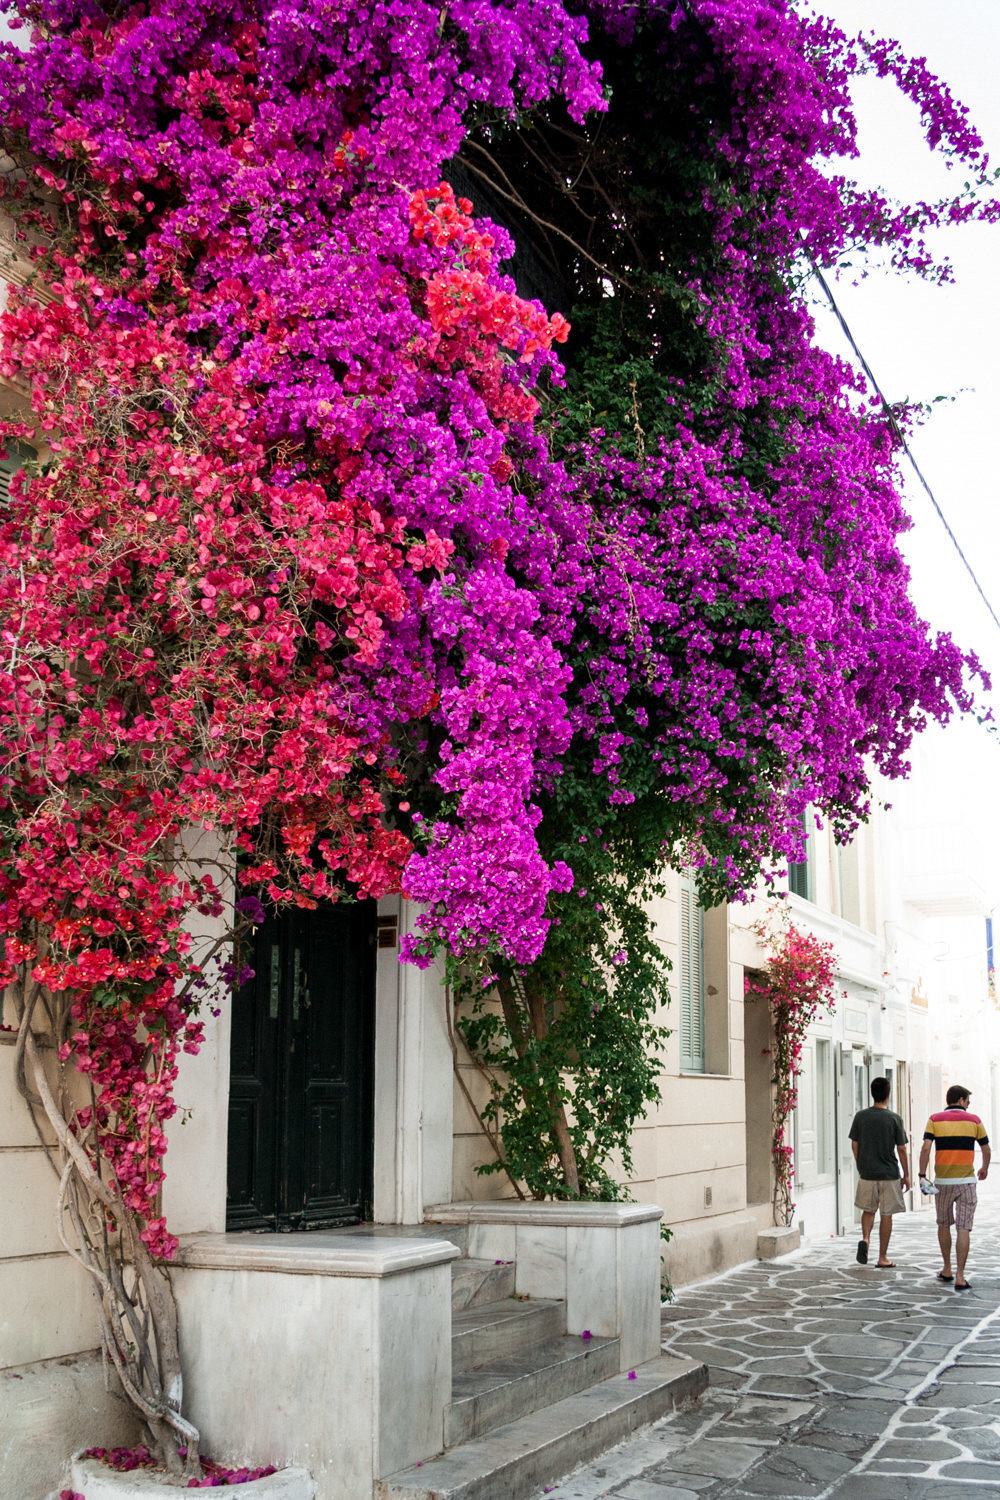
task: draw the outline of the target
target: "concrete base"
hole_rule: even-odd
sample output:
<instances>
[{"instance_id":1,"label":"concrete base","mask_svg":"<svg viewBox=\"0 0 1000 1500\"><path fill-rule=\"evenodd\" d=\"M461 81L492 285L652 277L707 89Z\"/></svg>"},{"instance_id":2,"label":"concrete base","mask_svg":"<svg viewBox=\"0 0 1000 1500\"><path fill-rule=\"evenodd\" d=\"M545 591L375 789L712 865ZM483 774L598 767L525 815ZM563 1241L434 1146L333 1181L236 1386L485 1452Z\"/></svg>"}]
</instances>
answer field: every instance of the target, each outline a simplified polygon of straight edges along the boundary
<instances>
[{"instance_id":1,"label":"concrete base","mask_svg":"<svg viewBox=\"0 0 1000 1500\"><path fill-rule=\"evenodd\" d=\"M755 1258L759 1228L758 1220L751 1211L744 1214L711 1218L698 1223L685 1223L674 1228L673 1236L664 1248L664 1269L673 1287L677 1288L725 1271Z\"/></svg>"},{"instance_id":2,"label":"concrete base","mask_svg":"<svg viewBox=\"0 0 1000 1500\"><path fill-rule=\"evenodd\" d=\"M96 1352L63 1359L40 1362L0 1371L0 1496L15 1500L40 1500L63 1487L70 1454L82 1446L129 1446L140 1440L139 1425L128 1408L105 1388L104 1361Z\"/></svg>"},{"instance_id":3,"label":"concrete base","mask_svg":"<svg viewBox=\"0 0 1000 1500\"><path fill-rule=\"evenodd\" d=\"M762 1260L776 1258L797 1250L801 1243L801 1231L797 1225L787 1227L775 1227L758 1233L757 1246L757 1258Z\"/></svg>"},{"instance_id":4,"label":"concrete base","mask_svg":"<svg viewBox=\"0 0 1000 1500\"><path fill-rule=\"evenodd\" d=\"M448 1240L385 1236L372 1232L193 1236L183 1240L171 1277L177 1299L185 1383L185 1408L202 1435L205 1450L232 1464L302 1466L315 1478L317 1500L366 1500L374 1478L441 1452L445 1409L451 1398L451 1262L459 1252Z\"/></svg>"},{"instance_id":5,"label":"concrete base","mask_svg":"<svg viewBox=\"0 0 1000 1500\"><path fill-rule=\"evenodd\" d=\"M168 1482L162 1475L140 1470L119 1473L100 1462L78 1453L71 1463L71 1486L84 1494L87 1500L178 1500L181 1495L190 1493L186 1481ZM231 1500L314 1500L316 1489L310 1475L302 1469L286 1469L253 1481L225 1486Z\"/></svg>"}]
</instances>

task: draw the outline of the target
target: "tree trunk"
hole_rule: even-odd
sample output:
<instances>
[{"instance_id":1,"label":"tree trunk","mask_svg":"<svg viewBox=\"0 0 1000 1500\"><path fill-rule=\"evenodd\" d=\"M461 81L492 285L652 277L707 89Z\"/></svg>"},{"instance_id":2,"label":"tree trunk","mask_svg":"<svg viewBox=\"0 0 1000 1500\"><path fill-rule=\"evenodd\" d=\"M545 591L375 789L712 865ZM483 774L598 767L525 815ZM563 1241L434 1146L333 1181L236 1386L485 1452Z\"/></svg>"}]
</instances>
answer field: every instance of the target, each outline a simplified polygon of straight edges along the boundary
<instances>
[{"instance_id":1,"label":"tree trunk","mask_svg":"<svg viewBox=\"0 0 1000 1500\"><path fill-rule=\"evenodd\" d=\"M577 1199L580 1195L580 1186L578 1164L567 1121L564 1102L555 1091L547 1097L552 1120L552 1130L564 1176L571 1195ZM537 991L526 989L525 993L533 1031L539 1041L543 1041L549 1032L544 999Z\"/></svg>"}]
</instances>

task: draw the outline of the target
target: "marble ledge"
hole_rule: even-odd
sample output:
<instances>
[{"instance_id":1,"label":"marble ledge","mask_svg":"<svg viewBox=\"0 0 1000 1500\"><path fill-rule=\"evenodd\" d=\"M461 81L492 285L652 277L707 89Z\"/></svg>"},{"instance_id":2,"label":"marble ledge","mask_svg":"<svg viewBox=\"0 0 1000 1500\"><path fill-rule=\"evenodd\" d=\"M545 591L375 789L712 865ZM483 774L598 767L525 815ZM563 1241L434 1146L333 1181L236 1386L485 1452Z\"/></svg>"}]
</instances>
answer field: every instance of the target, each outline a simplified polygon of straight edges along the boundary
<instances>
[{"instance_id":1,"label":"marble ledge","mask_svg":"<svg viewBox=\"0 0 1000 1500\"><path fill-rule=\"evenodd\" d=\"M182 1237L175 1265L182 1269L232 1270L340 1277L381 1278L444 1264L460 1256L457 1246L446 1240L381 1236L375 1230L367 1234L355 1231L348 1235L329 1232L242 1234L208 1233Z\"/></svg>"},{"instance_id":2,"label":"marble ledge","mask_svg":"<svg viewBox=\"0 0 1000 1500\"><path fill-rule=\"evenodd\" d=\"M525 1226L587 1227L618 1228L661 1219L663 1211L658 1205L646 1203L577 1201L527 1202L516 1200L495 1200L433 1205L424 1210L424 1223L461 1224L476 1224L483 1223Z\"/></svg>"}]
</instances>

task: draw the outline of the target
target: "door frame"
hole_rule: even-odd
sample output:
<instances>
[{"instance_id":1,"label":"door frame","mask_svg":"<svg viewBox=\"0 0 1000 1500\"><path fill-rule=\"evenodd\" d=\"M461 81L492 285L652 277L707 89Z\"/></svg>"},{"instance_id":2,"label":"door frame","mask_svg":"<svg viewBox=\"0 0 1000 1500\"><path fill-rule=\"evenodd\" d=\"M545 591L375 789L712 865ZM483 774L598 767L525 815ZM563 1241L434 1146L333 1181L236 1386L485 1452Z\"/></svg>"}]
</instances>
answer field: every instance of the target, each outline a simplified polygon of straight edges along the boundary
<instances>
[{"instance_id":1,"label":"door frame","mask_svg":"<svg viewBox=\"0 0 1000 1500\"><path fill-rule=\"evenodd\" d=\"M379 942L376 952L373 1167L375 1223L393 1224L420 1223L426 1207L452 1200L454 1140L453 1061L443 972L436 962L423 971L399 962L399 938L414 930L419 907L397 895L378 900ZM224 1233L226 1221L231 1000L222 994L217 1015L206 1018L205 1042L197 1055L178 1055L177 1113L168 1125L169 1153L160 1206L175 1234ZM193 927L196 944L211 952L221 929L210 919ZM213 852L215 835L204 834L196 848Z\"/></svg>"},{"instance_id":2,"label":"door frame","mask_svg":"<svg viewBox=\"0 0 1000 1500\"><path fill-rule=\"evenodd\" d=\"M226 1232L304 1232L364 1222L372 1217L374 1178L374 1094L375 904L369 901L344 907L326 906L314 912L291 907L269 912L266 925L256 928L250 953L256 972L245 988L250 994L240 1027L251 1022L253 1032L244 1039L254 1066L249 1080L239 1079L235 1101L231 1049L227 1117L244 1101L252 1101L248 1161L241 1150L236 1164L251 1173L253 1188L250 1202L232 1201L227 1162ZM334 1195L310 1195L310 1163L313 1171L335 1173ZM331 1105L340 1128L318 1125L315 1112L329 1113ZM323 995L336 1009L337 1020L323 1014ZM330 1046L340 1061L322 1064ZM311 1007L310 991L319 998Z\"/></svg>"},{"instance_id":3,"label":"door frame","mask_svg":"<svg viewBox=\"0 0 1000 1500\"><path fill-rule=\"evenodd\" d=\"M451 1201L454 1140L453 1055L447 1006L451 1003L439 960L422 970L399 961L399 943L408 934L419 935L417 905L396 895L379 899L376 977L374 1065L374 1219L376 1223L421 1224L426 1207Z\"/></svg>"}]
</instances>

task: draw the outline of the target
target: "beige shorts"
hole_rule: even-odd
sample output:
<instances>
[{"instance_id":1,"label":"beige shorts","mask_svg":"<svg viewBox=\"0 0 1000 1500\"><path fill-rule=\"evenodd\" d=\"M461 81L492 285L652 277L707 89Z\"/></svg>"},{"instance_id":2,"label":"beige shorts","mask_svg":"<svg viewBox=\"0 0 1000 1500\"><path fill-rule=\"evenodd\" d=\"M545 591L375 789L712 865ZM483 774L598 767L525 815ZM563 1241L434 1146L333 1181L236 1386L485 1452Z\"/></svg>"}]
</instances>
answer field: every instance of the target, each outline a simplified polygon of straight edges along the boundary
<instances>
[{"instance_id":1,"label":"beige shorts","mask_svg":"<svg viewBox=\"0 0 1000 1500\"><path fill-rule=\"evenodd\" d=\"M863 1212L872 1213L878 1211L880 1215L887 1216L897 1212L905 1212L905 1205L900 1180L871 1180L859 1179L854 1205Z\"/></svg>"}]
</instances>

